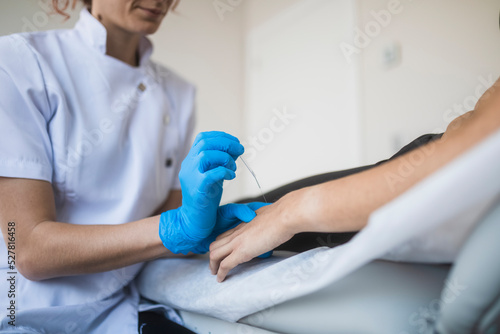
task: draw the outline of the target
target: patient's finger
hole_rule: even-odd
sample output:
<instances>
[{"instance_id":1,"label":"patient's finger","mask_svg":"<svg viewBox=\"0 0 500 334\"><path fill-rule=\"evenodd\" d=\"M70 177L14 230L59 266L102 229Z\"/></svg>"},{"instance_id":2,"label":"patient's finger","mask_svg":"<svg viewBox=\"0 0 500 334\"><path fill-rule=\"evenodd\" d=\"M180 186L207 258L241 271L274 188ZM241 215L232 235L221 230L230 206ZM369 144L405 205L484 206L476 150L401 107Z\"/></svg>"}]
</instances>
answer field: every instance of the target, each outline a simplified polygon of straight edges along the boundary
<instances>
[{"instance_id":1,"label":"patient's finger","mask_svg":"<svg viewBox=\"0 0 500 334\"><path fill-rule=\"evenodd\" d=\"M236 236L240 234L241 233L234 233L237 232L243 227L245 223L241 223L241 224L232 229L225 232L221 234L211 243L209 247L209 251L212 252L221 247L231 242Z\"/></svg>"},{"instance_id":2,"label":"patient's finger","mask_svg":"<svg viewBox=\"0 0 500 334\"><path fill-rule=\"evenodd\" d=\"M217 237L215 242L219 241L226 238L230 236L234 233L242 228L246 223L242 222L244 223L241 223L232 229L228 230L223 233L222 233Z\"/></svg>"},{"instance_id":3,"label":"patient's finger","mask_svg":"<svg viewBox=\"0 0 500 334\"><path fill-rule=\"evenodd\" d=\"M220 239L218 238L210 244L209 249L210 252L213 252L218 249L231 242L234 238L232 236L228 236Z\"/></svg>"},{"instance_id":4,"label":"patient's finger","mask_svg":"<svg viewBox=\"0 0 500 334\"><path fill-rule=\"evenodd\" d=\"M217 274L221 261L227 257L233 250L233 249L229 243L229 242L224 245L217 247L210 251L210 258L209 267L213 275Z\"/></svg>"},{"instance_id":5,"label":"patient's finger","mask_svg":"<svg viewBox=\"0 0 500 334\"><path fill-rule=\"evenodd\" d=\"M219 268L217 274L217 280L219 283L223 281L226 277L230 270L237 266L237 265L247 261L242 261L238 260L238 256L233 252L220 263Z\"/></svg>"}]
</instances>

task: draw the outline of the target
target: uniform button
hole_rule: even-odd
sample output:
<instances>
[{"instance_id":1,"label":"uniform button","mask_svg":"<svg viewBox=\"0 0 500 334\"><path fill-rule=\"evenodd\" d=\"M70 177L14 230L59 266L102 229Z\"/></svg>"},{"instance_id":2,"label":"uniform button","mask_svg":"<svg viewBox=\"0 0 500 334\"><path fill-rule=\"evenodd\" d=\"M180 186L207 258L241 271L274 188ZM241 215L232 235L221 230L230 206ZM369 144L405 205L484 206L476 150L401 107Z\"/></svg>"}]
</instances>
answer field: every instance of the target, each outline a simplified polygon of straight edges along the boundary
<instances>
[{"instance_id":1,"label":"uniform button","mask_svg":"<svg viewBox=\"0 0 500 334\"><path fill-rule=\"evenodd\" d=\"M171 166L173 161L172 160L171 158L167 158L165 164L166 167L170 167Z\"/></svg>"},{"instance_id":2,"label":"uniform button","mask_svg":"<svg viewBox=\"0 0 500 334\"><path fill-rule=\"evenodd\" d=\"M163 118L163 121L164 125L168 125L170 122L170 116L169 114L165 114Z\"/></svg>"},{"instance_id":3,"label":"uniform button","mask_svg":"<svg viewBox=\"0 0 500 334\"><path fill-rule=\"evenodd\" d=\"M142 92L144 92L146 90L146 86L142 83L141 82L138 86L138 89Z\"/></svg>"}]
</instances>

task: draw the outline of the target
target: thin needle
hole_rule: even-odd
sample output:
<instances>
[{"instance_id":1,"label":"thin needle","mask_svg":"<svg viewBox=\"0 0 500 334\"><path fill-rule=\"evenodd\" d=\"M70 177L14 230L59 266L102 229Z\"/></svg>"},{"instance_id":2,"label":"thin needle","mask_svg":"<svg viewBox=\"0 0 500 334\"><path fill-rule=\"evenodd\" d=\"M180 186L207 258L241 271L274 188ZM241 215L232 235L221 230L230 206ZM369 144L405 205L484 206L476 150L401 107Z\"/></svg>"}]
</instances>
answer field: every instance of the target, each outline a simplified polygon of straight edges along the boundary
<instances>
[{"instance_id":1,"label":"thin needle","mask_svg":"<svg viewBox=\"0 0 500 334\"><path fill-rule=\"evenodd\" d=\"M254 172L253 171L241 156L240 158L241 160L246 167L249 171L253 177L258 186L262 196L265 202L268 203L263 192L259 182Z\"/></svg>"}]
</instances>

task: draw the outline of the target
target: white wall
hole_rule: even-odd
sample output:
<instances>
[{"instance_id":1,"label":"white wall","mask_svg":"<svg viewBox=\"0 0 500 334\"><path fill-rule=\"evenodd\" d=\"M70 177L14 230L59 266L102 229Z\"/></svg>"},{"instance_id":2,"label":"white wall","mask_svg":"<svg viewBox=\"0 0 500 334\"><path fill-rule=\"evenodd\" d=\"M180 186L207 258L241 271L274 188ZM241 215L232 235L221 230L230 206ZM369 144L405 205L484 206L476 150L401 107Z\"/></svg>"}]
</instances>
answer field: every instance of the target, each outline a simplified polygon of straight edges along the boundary
<instances>
[{"instance_id":1,"label":"white wall","mask_svg":"<svg viewBox=\"0 0 500 334\"><path fill-rule=\"evenodd\" d=\"M304 0L271 0L273 1L265 0L244 0L245 22L245 35L253 29L266 22L273 19L277 15Z\"/></svg>"},{"instance_id":2,"label":"white wall","mask_svg":"<svg viewBox=\"0 0 500 334\"><path fill-rule=\"evenodd\" d=\"M393 16L389 24L381 29L381 33L364 49L361 56L362 70L363 161L367 163L388 157L404 144L422 134L438 130L445 130L448 123L460 113L453 111L456 105L465 112L473 107L476 90L483 91L488 87L483 82L497 79L500 74L500 44L499 17L500 3L496 0L421 0L417 1L401 0L401 12ZM371 11L387 10L389 0L359 0L360 20L358 27L364 30L367 24L374 21ZM401 62L391 67L384 66L382 59L383 50L394 43L399 44L401 51Z\"/></svg>"},{"instance_id":3,"label":"white wall","mask_svg":"<svg viewBox=\"0 0 500 334\"><path fill-rule=\"evenodd\" d=\"M304 0L287 7L265 21L255 25L247 25L247 43L246 47L247 63L245 95L246 100L245 117L247 161L254 169L265 191L299 178L329 171L351 167L359 164L360 157L359 144L359 122L356 101L356 66L345 66L343 55L337 46L343 39L352 38L351 28L355 13L353 5L348 1L314 0ZM253 181L246 172L245 192L257 194L258 190ZM255 3L249 15L255 15L259 12ZM291 115L283 121L278 115Z\"/></svg>"},{"instance_id":4,"label":"white wall","mask_svg":"<svg viewBox=\"0 0 500 334\"><path fill-rule=\"evenodd\" d=\"M251 164L266 190L285 182L318 172L374 162L389 157L405 144L424 133L444 131L448 123L460 114L472 108L477 97L500 75L500 34L498 24L500 5L497 0L418 0L329 0L329 6L338 8L335 12L324 10L330 21L305 21L312 14L304 9L288 27L279 23L292 15L294 7L314 4L318 0L251 0L246 3L245 33L248 43L245 52L247 59L245 98L245 123L247 140L269 125L272 109L286 106L303 111L315 106L307 115L274 136L273 140L257 155ZM340 49L347 44L355 46L356 29L364 31L371 28L368 45L359 48L359 53L348 57L333 57L332 48ZM349 112L333 115L339 111L335 101L335 95L354 94L346 86L336 87L333 73L338 73L337 78L351 84L357 103L347 104ZM391 9L393 4L397 5L388 22L378 23L371 12ZM243 179L245 193L259 193L247 172ZM327 113L316 106L321 103L333 106ZM339 8L352 6L354 14L350 15ZM312 62L324 71L309 70ZM305 87L304 82L316 82L316 86ZM317 59L305 53L310 50L317 54ZM300 99L314 101L300 105ZM321 58L328 53L328 59ZM315 115L325 115L318 119Z\"/></svg>"},{"instance_id":5,"label":"white wall","mask_svg":"<svg viewBox=\"0 0 500 334\"><path fill-rule=\"evenodd\" d=\"M219 17L211 1L201 0L182 0L175 13L169 14L159 31L151 37L155 47L154 58L178 72L195 84L198 90L198 131L215 130L223 130L234 134L238 136L242 136L242 106L243 46L242 42L243 16L243 10L235 10L225 15L223 22Z\"/></svg>"},{"instance_id":6,"label":"white wall","mask_svg":"<svg viewBox=\"0 0 500 334\"><path fill-rule=\"evenodd\" d=\"M243 137L243 93L242 89L243 81L243 8L236 8L221 15L214 7L212 1L202 0L182 0L175 13L171 13L165 20L160 29L152 38L155 48L153 58L173 69L189 80L197 86L197 132L211 130L219 130L228 132L238 137ZM228 201L239 197L241 193L241 186L238 182L228 183L225 188L223 201Z\"/></svg>"},{"instance_id":7,"label":"white wall","mask_svg":"<svg viewBox=\"0 0 500 334\"><path fill-rule=\"evenodd\" d=\"M64 29L73 27L78 18L78 13L81 7L80 2L74 10L67 10L72 15L67 21L64 17L54 13L51 6L52 0L2 0L0 3L0 36L20 32L26 32L55 29Z\"/></svg>"}]
</instances>

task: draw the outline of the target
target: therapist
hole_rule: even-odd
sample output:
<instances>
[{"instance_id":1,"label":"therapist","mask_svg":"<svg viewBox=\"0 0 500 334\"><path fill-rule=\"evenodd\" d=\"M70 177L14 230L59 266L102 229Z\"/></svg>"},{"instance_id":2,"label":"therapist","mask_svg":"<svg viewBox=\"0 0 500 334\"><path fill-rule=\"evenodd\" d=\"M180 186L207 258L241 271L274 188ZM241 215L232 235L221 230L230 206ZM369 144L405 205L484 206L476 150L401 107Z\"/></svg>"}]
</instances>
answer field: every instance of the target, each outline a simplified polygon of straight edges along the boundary
<instances>
[{"instance_id":1,"label":"therapist","mask_svg":"<svg viewBox=\"0 0 500 334\"><path fill-rule=\"evenodd\" d=\"M133 280L146 261L175 254L203 253L219 233L244 221L251 220L260 204L219 206L223 180L235 178L236 159L245 151L237 139L220 131L199 134L190 150L194 124L194 88L180 77L150 60L152 45L145 36L155 32L168 11L177 5L173 0L87 0L75 29L11 35L0 39L0 222L3 238L0 248L2 322L0 332L19 333L154 333L154 325L162 332L189 332L154 312L138 312L155 306L140 305L140 298ZM54 0L55 11L61 12L62 7Z\"/></svg>"}]
</instances>

